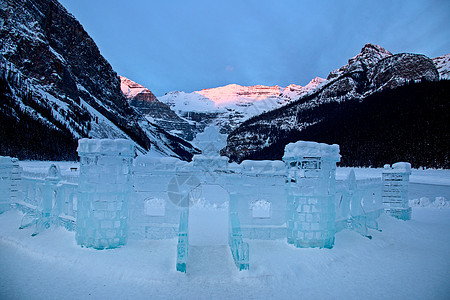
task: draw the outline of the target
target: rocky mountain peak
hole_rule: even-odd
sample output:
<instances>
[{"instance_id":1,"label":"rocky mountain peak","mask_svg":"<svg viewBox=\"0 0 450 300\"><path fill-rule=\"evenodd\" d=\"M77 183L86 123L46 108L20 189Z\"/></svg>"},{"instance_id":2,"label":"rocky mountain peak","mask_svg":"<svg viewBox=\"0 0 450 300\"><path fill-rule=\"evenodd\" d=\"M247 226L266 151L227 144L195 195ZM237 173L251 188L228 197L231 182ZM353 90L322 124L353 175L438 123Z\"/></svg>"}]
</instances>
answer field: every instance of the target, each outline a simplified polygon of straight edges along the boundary
<instances>
[{"instance_id":1,"label":"rocky mountain peak","mask_svg":"<svg viewBox=\"0 0 450 300\"><path fill-rule=\"evenodd\" d=\"M320 77L316 77L310 81L304 88L305 89L310 90L314 89L318 86L328 80L325 79Z\"/></svg>"},{"instance_id":2,"label":"rocky mountain peak","mask_svg":"<svg viewBox=\"0 0 450 300\"><path fill-rule=\"evenodd\" d=\"M139 84L125 77L121 76L120 75L121 84L121 88L122 92L129 101L131 100L135 101L144 102L149 102L158 101L156 97L150 90Z\"/></svg>"},{"instance_id":3,"label":"rocky mountain peak","mask_svg":"<svg viewBox=\"0 0 450 300\"><path fill-rule=\"evenodd\" d=\"M366 57L364 58L373 57L378 57L378 59L393 55L392 54L392 53L384 48L378 45L370 43L367 43L362 49L360 54L357 55L357 57Z\"/></svg>"},{"instance_id":4,"label":"rocky mountain peak","mask_svg":"<svg viewBox=\"0 0 450 300\"><path fill-rule=\"evenodd\" d=\"M348 64L330 73L327 79L329 80L337 78L346 73L353 72L358 72L365 71L368 69L370 69L376 65L378 61L386 57L392 56L392 53L380 46L374 44L368 43L362 49L360 53L353 57L348 60Z\"/></svg>"}]
</instances>

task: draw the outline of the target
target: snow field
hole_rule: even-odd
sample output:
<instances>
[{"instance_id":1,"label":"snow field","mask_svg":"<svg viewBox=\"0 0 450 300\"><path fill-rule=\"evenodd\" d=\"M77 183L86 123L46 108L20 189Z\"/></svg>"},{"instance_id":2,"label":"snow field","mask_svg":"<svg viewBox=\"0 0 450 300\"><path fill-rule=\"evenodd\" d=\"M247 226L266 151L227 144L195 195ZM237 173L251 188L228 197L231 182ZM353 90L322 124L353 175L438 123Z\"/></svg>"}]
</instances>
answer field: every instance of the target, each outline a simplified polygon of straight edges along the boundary
<instances>
[{"instance_id":1,"label":"snow field","mask_svg":"<svg viewBox=\"0 0 450 300\"><path fill-rule=\"evenodd\" d=\"M405 222L384 215L379 219L382 232L372 231L372 240L363 237L352 231L344 231L336 234L336 243L333 249L298 249L287 244L284 240L266 241L250 241L250 270L238 272L226 246L193 247L188 262L191 266L186 275L175 271L176 255L176 239L161 241L130 241L128 245L119 249L99 251L80 247L75 244L74 233L59 228L47 231L31 238L31 229L17 230L22 213L10 211L0 215L0 299L61 299L99 298L118 299L195 299L267 298L290 299L381 299L446 299L450 293L449 279L450 261L450 209L414 208L412 221Z\"/></svg>"}]
</instances>

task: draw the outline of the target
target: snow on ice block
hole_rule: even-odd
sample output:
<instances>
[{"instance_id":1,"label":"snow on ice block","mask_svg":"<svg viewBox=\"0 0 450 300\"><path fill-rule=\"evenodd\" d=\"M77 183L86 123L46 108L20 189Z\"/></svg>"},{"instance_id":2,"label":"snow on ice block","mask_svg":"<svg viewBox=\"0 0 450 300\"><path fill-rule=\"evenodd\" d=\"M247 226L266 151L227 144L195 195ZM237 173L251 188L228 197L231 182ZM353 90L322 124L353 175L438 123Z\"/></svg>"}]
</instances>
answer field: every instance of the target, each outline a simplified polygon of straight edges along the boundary
<instances>
[{"instance_id":1,"label":"snow on ice block","mask_svg":"<svg viewBox=\"0 0 450 300\"><path fill-rule=\"evenodd\" d=\"M338 160L340 159L339 149L339 145L336 144L330 145L323 143L312 142L306 141L296 141L298 142L288 144L285 148L283 159L284 160L292 158L307 157L332 157Z\"/></svg>"},{"instance_id":2,"label":"snow on ice block","mask_svg":"<svg viewBox=\"0 0 450 300\"><path fill-rule=\"evenodd\" d=\"M85 138L79 140L77 150L80 156L87 154L92 155L97 153L102 155L125 156L133 157L135 154L135 147L134 143L128 140L124 139L89 139Z\"/></svg>"}]
</instances>

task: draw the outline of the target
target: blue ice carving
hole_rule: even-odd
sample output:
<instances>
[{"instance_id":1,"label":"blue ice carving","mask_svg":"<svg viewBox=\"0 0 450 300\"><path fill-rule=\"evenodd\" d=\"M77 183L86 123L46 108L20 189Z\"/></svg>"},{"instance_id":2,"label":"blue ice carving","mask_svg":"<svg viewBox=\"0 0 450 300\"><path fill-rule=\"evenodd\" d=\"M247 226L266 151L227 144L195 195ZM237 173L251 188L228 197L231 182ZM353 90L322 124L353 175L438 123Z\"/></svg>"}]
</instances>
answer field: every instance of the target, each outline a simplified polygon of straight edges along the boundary
<instances>
[{"instance_id":1,"label":"blue ice carving","mask_svg":"<svg viewBox=\"0 0 450 300\"><path fill-rule=\"evenodd\" d=\"M335 227L335 178L336 162L340 161L339 149L339 145L330 145L313 142L298 141L287 145L285 149L285 154L283 158L288 167L288 172L287 237L288 243L293 244L297 247L306 248L312 247L327 248L332 248L334 243Z\"/></svg>"},{"instance_id":2,"label":"blue ice carving","mask_svg":"<svg viewBox=\"0 0 450 300\"><path fill-rule=\"evenodd\" d=\"M352 169L346 180L337 191L336 216L336 232L346 229L354 230L362 235L371 239L368 229L373 229L378 230L378 224L377 219L383 213L383 208L381 198L381 185L379 179L367 179L357 181L353 170Z\"/></svg>"},{"instance_id":3,"label":"blue ice carving","mask_svg":"<svg viewBox=\"0 0 450 300\"><path fill-rule=\"evenodd\" d=\"M47 229L51 227L50 226L59 224L58 213L58 185L61 179L61 174L58 166L52 164L49 169L46 179L28 179L34 181L35 189L35 193L39 194L36 203L35 201L36 206L32 208L24 206L25 215L22 219L19 229L23 229L34 225L35 227L32 237ZM18 205L24 204L22 203Z\"/></svg>"},{"instance_id":4,"label":"blue ice carving","mask_svg":"<svg viewBox=\"0 0 450 300\"><path fill-rule=\"evenodd\" d=\"M128 210L127 205L131 190L131 183L130 178L131 174L132 160L135 154L135 145L129 140L88 139L81 139L79 142L78 151L80 158L80 176L77 217L76 240L79 245L97 249L114 248L127 244Z\"/></svg>"},{"instance_id":5,"label":"blue ice carving","mask_svg":"<svg viewBox=\"0 0 450 300\"><path fill-rule=\"evenodd\" d=\"M186 273L187 269L188 248L189 244L188 229L189 211L189 207L183 207L180 216L179 231L178 236L177 253L177 257L176 270L182 272Z\"/></svg>"},{"instance_id":6,"label":"blue ice carving","mask_svg":"<svg viewBox=\"0 0 450 300\"><path fill-rule=\"evenodd\" d=\"M17 199L19 187L18 184L20 181L20 170L19 163L17 158L6 157L0 156L0 214L10 209L12 203L14 203L19 199Z\"/></svg>"},{"instance_id":7,"label":"blue ice carving","mask_svg":"<svg viewBox=\"0 0 450 300\"><path fill-rule=\"evenodd\" d=\"M244 242L242 238L241 226L240 226L238 214L238 207L237 205L238 201L236 193L230 193L229 219L229 245L233 258L235 264L239 271L245 270L249 270L249 247L248 243Z\"/></svg>"},{"instance_id":8,"label":"blue ice carving","mask_svg":"<svg viewBox=\"0 0 450 300\"><path fill-rule=\"evenodd\" d=\"M411 167L410 163L404 162L399 162L392 165L392 167L385 165L382 175L383 183L383 193L382 195L386 213L396 218L404 220L410 220L412 210L409 206L408 200L409 178L411 171Z\"/></svg>"}]
</instances>

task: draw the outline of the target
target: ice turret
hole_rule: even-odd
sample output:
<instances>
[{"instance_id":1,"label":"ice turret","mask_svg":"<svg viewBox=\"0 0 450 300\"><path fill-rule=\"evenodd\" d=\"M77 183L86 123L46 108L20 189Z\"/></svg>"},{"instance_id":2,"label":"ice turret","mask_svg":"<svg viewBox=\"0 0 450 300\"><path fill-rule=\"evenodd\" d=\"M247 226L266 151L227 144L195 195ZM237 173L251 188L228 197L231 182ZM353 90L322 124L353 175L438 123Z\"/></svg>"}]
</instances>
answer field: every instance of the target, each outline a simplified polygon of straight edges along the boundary
<instances>
[{"instance_id":1,"label":"ice turret","mask_svg":"<svg viewBox=\"0 0 450 300\"><path fill-rule=\"evenodd\" d=\"M20 172L21 172L17 158L6 157L0 156L0 214L7 210L9 210L12 203L16 203L17 199L20 180Z\"/></svg>"},{"instance_id":2,"label":"ice turret","mask_svg":"<svg viewBox=\"0 0 450 300\"><path fill-rule=\"evenodd\" d=\"M399 162L392 165L385 165L382 173L383 185L382 199L385 206L385 211L390 215L399 219L406 220L410 220L412 211L408 201L409 177L411 173L411 167L410 163L404 162Z\"/></svg>"},{"instance_id":3,"label":"ice turret","mask_svg":"<svg viewBox=\"0 0 450 300\"><path fill-rule=\"evenodd\" d=\"M125 244L127 240L127 225L128 210L127 205L131 190L131 183L130 178L131 174L132 160L135 155L135 145L129 140L90 139L81 139L79 142L78 151L80 158L80 175L77 218L76 240L79 245L100 249L117 247Z\"/></svg>"},{"instance_id":4,"label":"ice turret","mask_svg":"<svg viewBox=\"0 0 450 300\"><path fill-rule=\"evenodd\" d=\"M298 141L287 145L283 159L287 165L288 178L287 237L288 243L294 244L297 247L309 247L332 248L334 243L335 225L335 206L334 202L335 186L335 178L336 162L340 161L339 145L330 145L313 142Z\"/></svg>"}]
</instances>

